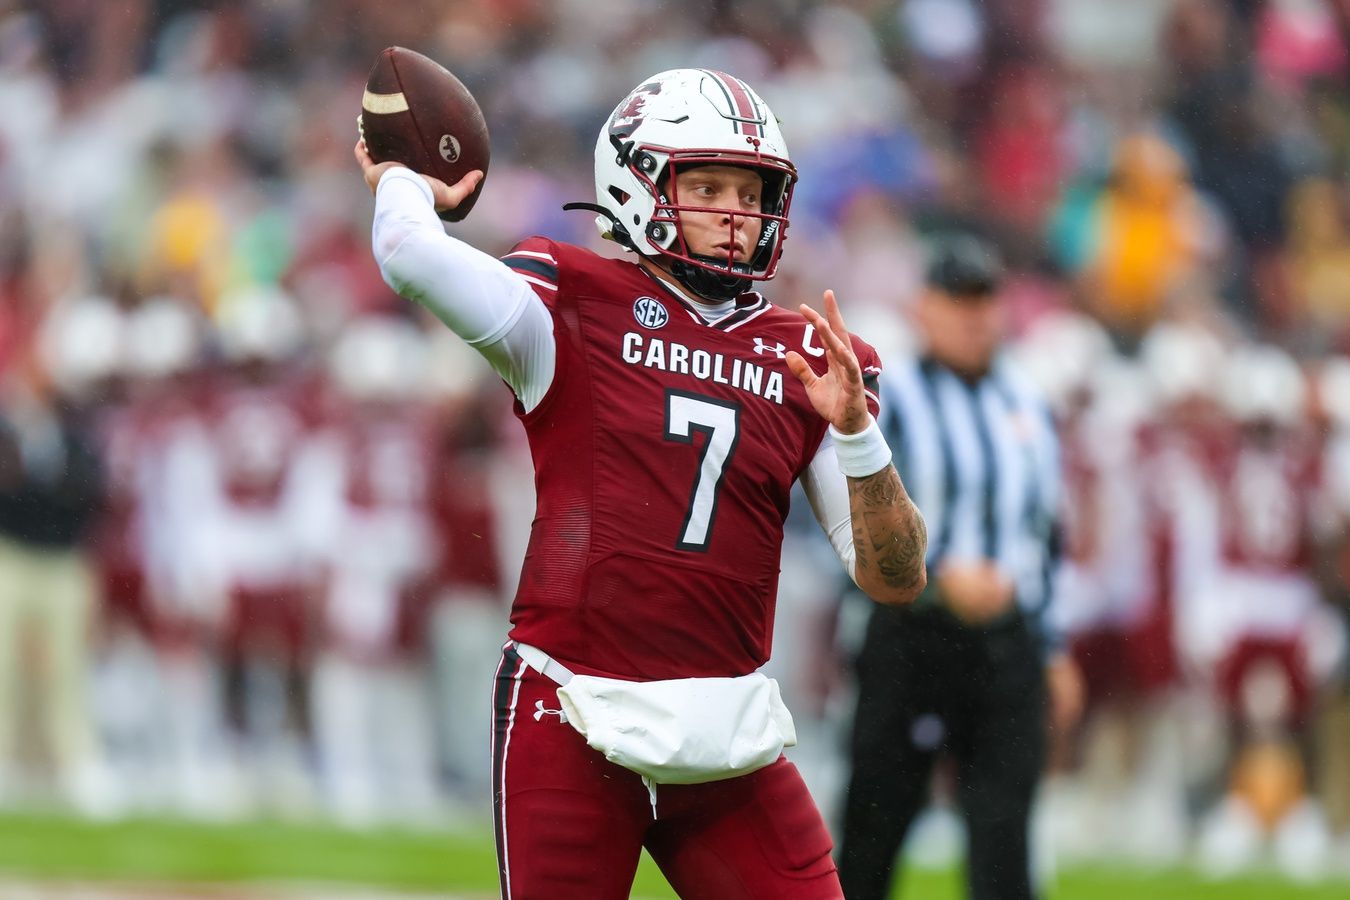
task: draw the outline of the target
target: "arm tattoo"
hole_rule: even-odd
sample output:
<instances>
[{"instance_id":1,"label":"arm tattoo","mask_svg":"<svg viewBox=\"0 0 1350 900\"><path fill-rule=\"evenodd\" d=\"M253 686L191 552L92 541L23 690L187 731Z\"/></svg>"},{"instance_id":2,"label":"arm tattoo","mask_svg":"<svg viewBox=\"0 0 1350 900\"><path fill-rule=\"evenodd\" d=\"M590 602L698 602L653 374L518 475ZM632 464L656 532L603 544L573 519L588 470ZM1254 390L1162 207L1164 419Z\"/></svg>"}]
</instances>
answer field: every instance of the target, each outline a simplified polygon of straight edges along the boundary
<instances>
[{"instance_id":1,"label":"arm tattoo","mask_svg":"<svg viewBox=\"0 0 1350 900\"><path fill-rule=\"evenodd\" d=\"M889 465L879 472L863 478L848 477L855 553L855 575L860 585L878 581L889 589L910 590L918 586L923 576L927 541L926 525L920 513L908 496L895 468Z\"/></svg>"}]
</instances>

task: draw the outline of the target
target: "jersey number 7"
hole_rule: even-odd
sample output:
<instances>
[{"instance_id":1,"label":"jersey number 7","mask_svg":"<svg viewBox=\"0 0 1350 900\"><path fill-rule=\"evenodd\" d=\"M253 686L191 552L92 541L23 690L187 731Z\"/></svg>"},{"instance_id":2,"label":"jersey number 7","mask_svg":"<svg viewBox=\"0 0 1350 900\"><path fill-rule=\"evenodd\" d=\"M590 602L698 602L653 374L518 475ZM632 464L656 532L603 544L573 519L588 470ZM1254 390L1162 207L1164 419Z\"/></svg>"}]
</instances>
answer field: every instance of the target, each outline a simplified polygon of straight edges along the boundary
<instances>
[{"instance_id":1,"label":"jersey number 7","mask_svg":"<svg viewBox=\"0 0 1350 900\"><path fill-rule=\"evenodd\" d=\"M713 399L705 396L669 389L666 394L664 436L667 440L693 445L695 434L704 434L704 440L698 473L695 478L676 549L706 553L717 509L719 489L727 466L733 457L739 438L739 406L735 403Z\"/></svg>"}]
</instances>

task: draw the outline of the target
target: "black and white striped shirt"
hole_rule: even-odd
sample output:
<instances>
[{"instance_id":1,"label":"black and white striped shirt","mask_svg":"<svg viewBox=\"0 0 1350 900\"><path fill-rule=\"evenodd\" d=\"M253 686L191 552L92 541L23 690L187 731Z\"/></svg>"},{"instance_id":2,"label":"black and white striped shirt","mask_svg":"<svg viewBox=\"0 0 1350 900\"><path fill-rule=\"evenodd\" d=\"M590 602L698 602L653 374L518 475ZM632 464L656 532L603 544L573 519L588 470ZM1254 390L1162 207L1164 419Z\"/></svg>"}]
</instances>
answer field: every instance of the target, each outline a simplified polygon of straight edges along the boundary
<instances>
[{"instance_id":1,"label":"black and white striped shirt","mask_svg":"<svg viewBox=\"0 0 1350 900\"><path fill-rule=\"evenodd\" d=\"M932 581L945 560L993 560L1012 579L1021 611L1045 637L1048 647L1057 646L1059 637L1049 632L1047 613L1053 598L1054 571L1059 562L1058 525L1061 484L1058 440L1048 408L1037 390L1006 359L999 358L984 377L971 384L929 356L912 356L886 363L881 381L881 425L907 490L925 517L929 541L927 560Z\"/></svg>"}]
</instances>

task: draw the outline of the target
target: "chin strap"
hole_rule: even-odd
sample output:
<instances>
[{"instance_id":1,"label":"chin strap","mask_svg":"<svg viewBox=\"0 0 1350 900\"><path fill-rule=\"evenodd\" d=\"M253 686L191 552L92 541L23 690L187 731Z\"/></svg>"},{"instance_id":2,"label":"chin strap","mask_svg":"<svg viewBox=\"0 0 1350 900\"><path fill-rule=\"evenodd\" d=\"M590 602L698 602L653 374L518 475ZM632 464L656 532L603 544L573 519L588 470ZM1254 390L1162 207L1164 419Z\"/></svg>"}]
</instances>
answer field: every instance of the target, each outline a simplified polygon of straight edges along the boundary
<instances>
[{"instance_id":1,"label":"chin strap","mask_svg":"<svg viewBox=\"0 0 1350 900\"><path fill-rule=\"evenodd\" d=\"M681 260L673 260L670 273L682 284L692 292L706 299L719 302L733 299L751 289L751 279L732 274L724 274L686 263ZM722 261L709 257L694 257L700 260L715 265Z\"/></svg>"}]
</instances>

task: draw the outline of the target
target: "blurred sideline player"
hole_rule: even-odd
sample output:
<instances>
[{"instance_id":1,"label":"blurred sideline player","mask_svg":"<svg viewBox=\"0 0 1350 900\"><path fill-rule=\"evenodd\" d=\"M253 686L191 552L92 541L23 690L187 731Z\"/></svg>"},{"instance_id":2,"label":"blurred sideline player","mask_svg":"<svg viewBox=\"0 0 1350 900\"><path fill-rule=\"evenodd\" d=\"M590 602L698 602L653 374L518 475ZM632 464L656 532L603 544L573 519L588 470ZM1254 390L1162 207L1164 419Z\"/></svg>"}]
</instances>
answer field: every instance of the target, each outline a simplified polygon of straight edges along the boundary
<instances>
[{"instance_id":1,"label":"blurred sideline player","mask_svg":"<svg viewBox=\"0 0 1350 900\"><path fill-rule=\"evenodd\" d=\"M430 815L436 810L434 712L421 648L412 635L425 633L420 614L427 605L421 600L436 562L432 504L435 434L430 408L418 398L425 382L426 342L414 324L390 316L367 316L350 321L330 352L329 369L336 395L326 432L319 440L326 449L322 489L328 510L320 519L327 532L321 543L326 560L313 681L314 726L327 798L342 821L363 826L389 816Z\"/></svg>"},{"instance_id":2,"label":"blurred sideline player","mask_svg":"<svg viewBox=\"0 0 1350 900\"><path fill-rule=\"evenodd\" d=\"M392 164L373 165L360 143L355 152L376 199L373 247L386 279L399 293L426 305L487 359L513 390L535 461L538 510L498 675L493 753L498 849L504 897L626 898L644 845L682 897L839 898L827 831L796 769L782 757L750 773L699 784L659 784L605 760L559 714L557 688L576 673L632 683L749 675L766 662L789 488L799 478L845 566L868 594L886 603L908 603L925 584L923 522L905 494L874 420L876 352L847 334L832 293L825 294L826 316L803 305L800 316L777 308L750 288L775 274L795 176L773 114L744 82L716 71L684 69L656 74L628 95L600 131L595 159L601 231L638 255L637 265L540 238L527 239L499 262L444 234L434 209L453 207L475 187L479 172L450 187ZM698 692L698 681L674 686Z\"/></svg>"},{"instance_id":3,"label":"blurred sideline player","mask_svg":"<svg viewBox=\"0 0 1350 900\"><path fill-rule=\"evenodd\" d=\"M1175 725L1176 664L1172 647L1171 584L1164 472L1153 450L1157 416L1144 367L1115 353L1105 329L1083 313L1063 312L1039 320L1019 344L1019 361L1045 391L1057 421L1063 456L1064 559L1058 575L1056 619L1084 676L1087 708L1078 733L1055 733L1054 767L1043 809L1054 847L1068 856L1128 855L1157 862L1179 858L1185 848L1185 819L1179 763L1181 749Z\"/></svg>"},{"instance_id":4,"label":"blurred sideline player","mask_svg":"<svg viewBox=\"0 0 1350 900\"><path fill-rule=\"evenodd\" d=\"M198 587L205 602L218 610L227 713L239 773L259 780L245 793L266 805L303 808L315 799L307 765L311 739L308 690L314 649L314 605L324 573L322 543L325 508L316 437L321 420L312 385L290 364L303 338L301 317L291 297L275 286L245 286L223 297L217 323L228 365L214 380L204 405L205 457L199 474L205 484L196 526Z\"/></svg>"},{"instance_id":5,"label":"blurred sideline player","mask_svg":"<svg viewBox=\"0 0 1350 900\"><path fill-rule=\"evenodd\" d=\"M59 305L44 320L36 352L16 365L16 377L6 380L0 422L0 803L21 800L37 784L25 750L40 749L58 795L84 815L105 816L115 812L87 698L97 586L85 542L103 493L103 476L88 415L106 389L113 368L119 319L111 304L101 298L86 298Z\"/></svg>"},{"instance_id":6,"label":"blurred sideline player","mask_svg":"<svg viewBox=\"0 0 1350 900\"><path fill-rule=\"evenodd\" d=\"M1324 816L1307 791L1312 773L1312 724L1319 694L1344 653L1344 631L1322 600L1314 575L1318 498L1324 487L1319 448L1306 428L1304 375L1291 357L1273 346L1242 346L1230 352L1222 370L1222 403L1232 425L1212 448L1206 480L1216 543L1212 568L1182 610L1181 645L1218 698L1228 723L1230 746L1227 796L1202 824L1198 845L1202 865L1222 873L1248 865L1266 838L1272 838L1276 862L1293 875L1316 878L1327 864L1329 848Z\"/></svg>"},{"instance_id":7,"label":"blurred sideline player","mask_svg":"<svg viewBox=\"0 0 1350 900\"><path fill-rule=\"evenodd\" d=\"M161 295L144 301L126 313L119 347L119 391L98 409L98 434L108 476L108 492L91 545L102 587L103 611L96 709L125 803L156 807L167 803L180 813L214 815L224 790L213 789L220 768L212 762L222 741L211 616L198 607L198 586L183 565L188 559L195 491L175 477L183 471L177 459L201 426L198 407L202 321L183 301ZM176 503L185 503L186 518L168 518Z\"/></svg>"}]
</instances>

